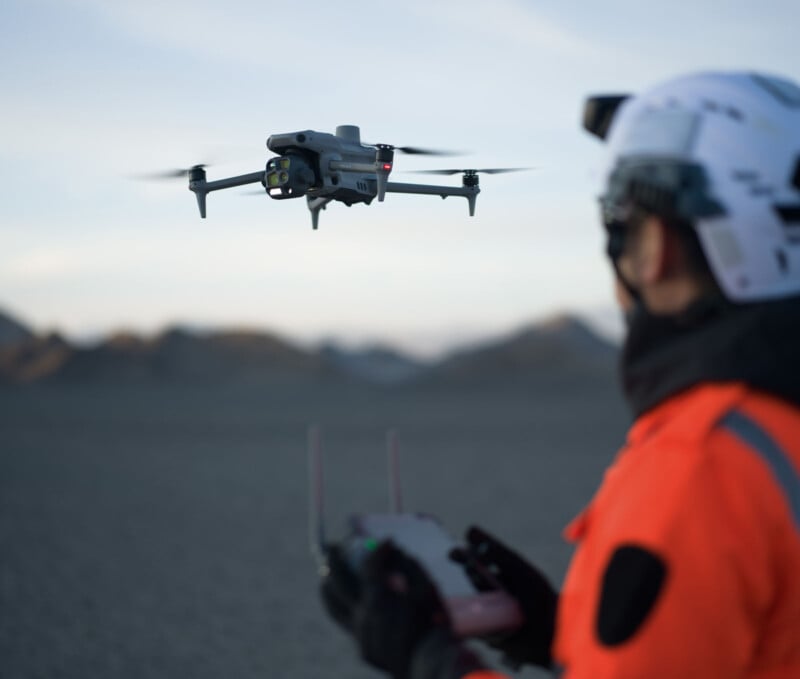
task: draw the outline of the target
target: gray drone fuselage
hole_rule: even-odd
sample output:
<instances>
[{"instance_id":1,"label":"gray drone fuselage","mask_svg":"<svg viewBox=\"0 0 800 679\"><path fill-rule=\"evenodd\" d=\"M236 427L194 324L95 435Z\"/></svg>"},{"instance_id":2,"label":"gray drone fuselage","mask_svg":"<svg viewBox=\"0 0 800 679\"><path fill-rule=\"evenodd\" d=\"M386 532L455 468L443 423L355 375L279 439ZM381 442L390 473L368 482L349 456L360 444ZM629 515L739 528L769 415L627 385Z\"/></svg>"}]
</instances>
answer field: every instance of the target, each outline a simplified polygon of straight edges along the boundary
<instances>
[{"instance_id":1,"label":"gray drone fuselage","mask_svg":"<svg viewBox=\"0 0 800 679\"><path fill-rule=\"evenodd\" d=\"M274 198L290 198L305 195L311 199L325 197L351 205L355 203L370 204L378 194L378 173L388 176L393 161L379 164L376 158L376 148L361 145L359 128L355 126L338 126L335 135L310 130L272 135L267 139L267 148L281 156L272 159L268 162L265 186L268 194ZM276 172L280 173L281 161L289 160L286 184L280 181L280 174L274 179ZM310 177L307 168L313 172L313 181L309 182ZM275 186L270 186L271 179Z\"/></svg>"}]
</instances>

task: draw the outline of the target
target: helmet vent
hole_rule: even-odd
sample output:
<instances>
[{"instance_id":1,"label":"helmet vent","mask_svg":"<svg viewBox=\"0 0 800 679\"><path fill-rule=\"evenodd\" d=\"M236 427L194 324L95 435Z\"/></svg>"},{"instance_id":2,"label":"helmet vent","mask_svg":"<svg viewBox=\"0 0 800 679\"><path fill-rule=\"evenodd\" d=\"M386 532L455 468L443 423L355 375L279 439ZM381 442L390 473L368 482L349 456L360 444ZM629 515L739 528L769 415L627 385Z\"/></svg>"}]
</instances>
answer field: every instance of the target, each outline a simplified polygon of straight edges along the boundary
<instances>
[{"instance_id":1,"label":"helmet vent","mask_svg":"<svg viewBox=\"0 0 800 679\"><path fill-rule=\"evenodd\" d=\"M800 245L800 203L793 205L774 205L773 208L776 214L783 223L784 231L789 243L793 245Z\"/></svg>"},{"instance_id":2,"label":"helmet vent","mask_svg":"<svg viewBox=\"0 0 800 679\"><path fill-rule=\"evenodd\" d=\"M800 225L800 204L796 204L794 205L775 205L774 210L782 221L787 225Z\"/></svg>"},{"instance_id":3,"label":"helmet vent","mask_svg":"<svg viewBox=\"0 0 800 679\"><path fill-rule=\"evenodd\" d=\"M734 107L726 107L726 114L732 119L740 122L744 120L744 116L742 112L738 109Z\"/></svg>"},{"instance_id":4,"label":"helmet vent","mask_svg":"<svg viewBox=\"0 0 800 679\"><path fill-rule=\"evenodd\" d=\"M720 103L712 100L704 99L701 104L704 111L726 115L730 119L740 122L744 120L744 115L741 110L729 105Z\"/></svg>"},{"instance_id":5,"label":"helmet vent","mask_svg":"<svg viewBox=\"0 0 800 679\"><path fill-rule=\"evenodd\" d=\"M732 176L734 180L744 182L751 183L757 181L759 177L759 173L755 170L743 169L738 169L733 171Z\"/></svg>"},{"instance_id":6,"label":"helmet vent","mask_svg":"<svg viewBox=\"0 0 800 679\"><path fill-rule=\"evenodd\" d=\"M750 194L754 197L770 196L774 195L774 188L770 186L766 185L755 185L751 187Z\"/></svg>"},{"instance_id":7,"label":"helmet vent","mask_svg":"<svg viewBox=\"0 0 800 679\"><path fill-rule=\"evenodd\" d=\"M760 175L756 170L744 169L734 169L731 175L733 180L741 183L745 185L745 190L748 190L751 196L758 197L771 196L775 194L775 187L762 181Z\"/></svg>"},{"instance_id":8,"label":"helmet vent","mask_svg":"<svg viewBox=\"0 0 800 679\"><path fill-rule=\"evenodd\" d=\"M785 250L781 248L775 250L775 254L779 270L783 274L788 273L789 264L787 255Z\"/></svg>"},{"instance_id":9,"label":"helmet vent","mask_svg":"<svg viewBox=\"0 0 800 679\"><path fill-rule=\"evenodd\" d=\"M791 182L794 187L800 192L800 156L798 156L795 166Z\"/></svg>"}]
</instances>

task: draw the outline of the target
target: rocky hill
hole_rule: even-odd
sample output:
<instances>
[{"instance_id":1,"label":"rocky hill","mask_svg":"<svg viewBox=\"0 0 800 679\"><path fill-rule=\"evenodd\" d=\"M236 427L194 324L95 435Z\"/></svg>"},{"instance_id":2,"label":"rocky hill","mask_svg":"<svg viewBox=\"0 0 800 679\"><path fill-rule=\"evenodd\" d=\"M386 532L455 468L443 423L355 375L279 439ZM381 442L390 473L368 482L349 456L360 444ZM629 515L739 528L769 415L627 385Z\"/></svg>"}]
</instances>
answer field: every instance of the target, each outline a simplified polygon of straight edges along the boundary
<instances>
[{"instance_id":1,"label":"rocky hill","mask_svg":"<svg viewBox=\"0 0 800 679\"><path fill-rule=\"evenodd\" d=\"M426 363L414 359L390 347L375 345L355 350L344 348L335 343L327 342L321 346L319 351L322 359L341 372L371 383L387 385L401 384L413 381L420 377L428 367Z\"/></svg>"},{"instance_id":2,"label":"rocky hill","mask_svg":"<svg viewBox=\"0 0 800 679\"><path fill-rule=\"evenodd\" d=\"M201 383L205 384L242 383L305 382L325 379L329 370L320 356L301 350L270 334L245 331L231 331L203 334L194 333L178 328L172 328L150 339L128 334L117 334L92 347L71 346L59 337L32 338L0 351L0 374L7 382L106 383Z\"/></svg>"},{"instance_id":3,"label":"rocky hill","mask_svg":"<svg viewBox=\"0 0 800 679\"><path fill-rule=\"evenodd\" d=\"M9 315L0 311L0 348L10 346L27 340L33 337L33 332L19 321L13 318Z\"/></svg>"},{"instance_id":4,"label":"rocky hill","mask_svg":"<svg viewBox=\"0 0 800 679\"><path fill-rule=\"evenodd\" d=\"M329 342L317 350L301 349L290 341L267 332L241 331L195 332L175 327L149 338L127 333L116 334L90 347L76 346L57 334L38 337L9 317L4 315L7 341L0 345L0 383L141 384L307 384L329 382L469 388L494 385L513 386L611 377L618 351L574 317L561 316L544 323L533 324L509 336L458 350L435 364L426 364L389 347L371 347L361 350L347 350Z\"/></svg>"},{"instance_id":5,"label":"rocky hill","mask_svg":"<svg viewBox=\"0 0 800 679\"><path fill-rule=\"evenodd\" d=\"M617 347L597 335L582 321L570 315L561 315L542 323L532 324L505 338L456 351L429 371L423 378L430 383L478 387L500 384L511 386L545 382L592 378L604 379L612 377L616 367Z\"/></svg>"}]
</instances>

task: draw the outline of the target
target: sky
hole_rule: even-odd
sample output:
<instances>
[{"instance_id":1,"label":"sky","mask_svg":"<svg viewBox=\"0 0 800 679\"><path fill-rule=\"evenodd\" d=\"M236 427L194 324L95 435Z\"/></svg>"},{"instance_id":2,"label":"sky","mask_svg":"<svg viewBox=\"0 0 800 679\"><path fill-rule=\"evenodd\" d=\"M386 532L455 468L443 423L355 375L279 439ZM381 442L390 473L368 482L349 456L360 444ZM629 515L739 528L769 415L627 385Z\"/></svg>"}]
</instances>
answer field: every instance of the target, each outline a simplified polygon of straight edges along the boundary
<instances>
[{"instance_id":1,"label":"sky","mask_svg":"<svg viewBox=\"0 0 800 679\"><path fill-rule=\"evenodd\" d=\"M0 8L0 307L42 332L54 329L80 341L123 329L151 335L169 325L266 329L306 343L332 337L351 344L384 340L421 355L506 332L563 311L582 314L607 333L620 331L597 211L603 145L580 129L581 103L590 94L635 92L677 74L701 70L762 70L800 81L800 7L795 0L645 2L629 0L588 3L571 0L405 0L401 3L309 0L302 3L267 3L250 0L4 0ZM528 172L483 176L475 216L469 218L465 199L394 195L368 206L331 203L313 232L304 199L279 201L238 189L210 194L207 219L201 220L185 181L147 182L140 175L207 162L209 180L262 169L271 154L264 144L270 134L310 129L332 133L341 124L359 125L364 141L468 151L453 159L396 155L392 181L428 181L405 171L443 167L532 167ZM459 184L461 179L435 176L435 182Z\"/></svg>"}]
</instances>

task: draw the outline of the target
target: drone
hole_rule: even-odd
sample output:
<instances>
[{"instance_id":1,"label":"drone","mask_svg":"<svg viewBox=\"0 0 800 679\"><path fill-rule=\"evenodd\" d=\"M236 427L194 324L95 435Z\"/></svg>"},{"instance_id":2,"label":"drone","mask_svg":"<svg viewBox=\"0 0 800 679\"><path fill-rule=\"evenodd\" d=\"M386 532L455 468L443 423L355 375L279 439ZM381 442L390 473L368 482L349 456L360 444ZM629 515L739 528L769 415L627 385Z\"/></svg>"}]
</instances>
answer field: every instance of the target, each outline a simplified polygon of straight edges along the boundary
<instances>
[{"instance_id":1,"label":"drone","mask_svg":"<svg viewBox=\"0 0 800 679\"><path fill-rule=\"evenodd\" d=\"M474 216L476 199L480 191L479 173L493 174L526 170L531 168L449 169L417 171L421 173L445 175L462 174L462 186L447 186L393 182L387 181L393 168L395 151L412 155L453 155L446 152L415 147L362 143L358 125L339 125L334 134L309 130L271 135L266 142L267 148L278 155L269 159L264 170L211 181L207 179L205 163L159 176L179 177L188 176L189 188L195 195L201 217L206 219L206 198L210 192L252 184L260 184L271 198L281 200L305 197L314 229L318 228L320 211L334 200L349 206L359 203L368 205L376 198L383 203L386 193L399 193L437 195L444 199L450 196L462 196L467 199L470 216Z\"/></svg>"}]
</instances>

